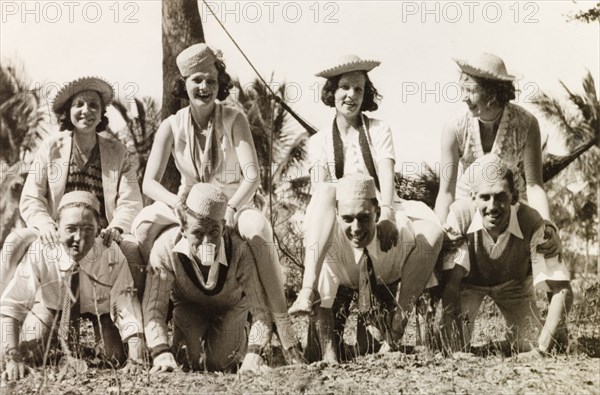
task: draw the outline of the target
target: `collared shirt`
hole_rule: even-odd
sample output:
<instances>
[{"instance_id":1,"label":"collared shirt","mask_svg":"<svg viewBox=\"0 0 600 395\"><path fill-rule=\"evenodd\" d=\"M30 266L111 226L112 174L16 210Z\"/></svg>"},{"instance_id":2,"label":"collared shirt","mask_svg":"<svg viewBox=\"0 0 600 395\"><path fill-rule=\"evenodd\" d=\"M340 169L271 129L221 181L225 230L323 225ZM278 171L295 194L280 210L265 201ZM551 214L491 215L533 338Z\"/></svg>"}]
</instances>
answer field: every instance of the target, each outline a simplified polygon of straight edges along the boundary
<instances>
[{"instance_id":1,"label":"collared shirt","mask_svg":"<svg viewBox=\"0 0 600 395\"><path fill-rule=\"evenodd\" d=\"M219 265L228 266L225 251L224 242L223 238L221 238L219 250L214 263L210 265L210 267L207 280L197 269L198 266L192 265L198 278L198 280L202 285L202 286L208 290L214 289L217 283L217 278L219 271ZM190 261L195 262L197 261L196 257L191 253L188 241L187 239L182 237L173 248L173 251L187 256Z\"/></svg>"},{"instance_id":2,"label":"collared shirt","mask_svg":"<svg viewBox=\"0 0 600 395\"><path fill-rule=\"evenodd\" d=\"M570 277L568 271L563 263L559 261L557 257L551 258L547 258L537 252L537 247L545 242L544 235L546 226L542 226L535 231L530 241L530 255L533 269L534 285L543 289L549 289L545 283L546 280L564 281L568 281ZM482 243L486 252L491 259L498 259L506 248L510 239L511 235L520 239L524 238L517 216L521 203L517 203L511 206L510 213L509 222L506 230L500 234L495 242L491 236L485 228L483 224L483 219L479 210L475 211L470 225L467 231L467 235L481 231ZM456 264L461 266L470 272L471 266L468 242L465 240L458 249L457 253L451 254L446 254L444 257L443 270L451 270ZM450 211L447 218L447 224L457 230L460 228L455 214Z\"/></svg>"},{"instance_id":3,"label":"collared shirt","mask_svg":"<svg viewBox=\"0 0 600 395\"><path fill-rule=\"evenodd\" d=\"M232 255L226 266L216 262L210 270L217 270L216 279L218 285L211 290L198 286L200 282L195 282L188 265L196 265L195 259L190 259L189 245L185 238L178 240L180 229L172 228L165 231L155 242L150 257L148 274L142 307L144 315L145 334L148 346L151 350L168 344L168 331L165 321L170 299L176 304L183 303L191 303L198 306L206 307L207 313L214 317L221 315L233 306L246 303L252 315L252 326L269 328L272 321L264 293L258 277L256 265L247 243L232 232L231 237ZM249 346L265 347L267 340L266 334L262 333L266 336L257 336L249 339Z\"/></svg>"},{"instance_id":4,"label":"collared shirt","mask_svg":"<svg viewBox=\"0 0 600 395\"><path fill-rule=\"evenodd\" d=\"M335 162L333 148L332 120L315 135L311 137L308 143L309 168L313 172L324 172L326 181L331 181L336 179L335 174ZM366 134L376 170L377 171L382 160L387 159L395 160L394 148L391 128L385 123L377 119L369 118ZM357 130L351 129L348 133L340 136L341 138L344 150L344 175L348 175L356 173L362 173L368 175L369 171L364 161L360 147L359 140L359 134ZM311 177L312 182L319 177ZM311 188L314 189L315 185L311 184ZM367 116L363 115L363 119Z\"/></svg>"},{"instance_id":5,"label":"collared shirt","mask_svg":"<svg viewBox=\"0 0 600 395\"><path fill-rule=\"evenodd\" d=\"M374 236L366 247L367 251L373 262L377 261L381 252L378 237L377 230ZM356 264L359 265L361 260L364 255L364 248L358 248L352 247Z\"/></svg>"},{"instance_id":6,"label":"collared shirt","mask_svg":"<svg viewBox=\"0 0 600 395\"><path fill-rule=\"evenodd\" d=\"M110 313L113 320L119 329L123 340L126 341L130 336L143 333L141 307L135 291L129 266L118 245L114 242L108 247L104 246L102 238L98 237L92 249L79 261L80 283L80 305L81 313L102 314ZM73 263L72 258L62 244L55 246L44 245L37 239L30 247L24 259L19 265L13 278L2 295L0 303L0 314L8 316L22 322L35 303L41 303L44 307L55 310L61 310L65 288L65 280Z\"/></svg>"},{"instance_id":7,"label":"collared shirt","mask_svg":"<svg viewBox=\"0 0 600 395\"><path fill-rule=\"evenodd\" d=\"M322 270L319 278L318 291L321 298L321 308L331 308L340 285L357 289L359 284L359 262L363 255L364 249L357 249L352 246L339 223L342 219L338 218L334 225L332 241L328 246ZM376 233L366 248L372 260L378 284L391 284L400 278L403 265L407 258L414 248L415 244L414 232L410 221L406 221L404 225L399 227L398 243L386 252L381 251L380 242Z\"/></svg>"}]
</instances>

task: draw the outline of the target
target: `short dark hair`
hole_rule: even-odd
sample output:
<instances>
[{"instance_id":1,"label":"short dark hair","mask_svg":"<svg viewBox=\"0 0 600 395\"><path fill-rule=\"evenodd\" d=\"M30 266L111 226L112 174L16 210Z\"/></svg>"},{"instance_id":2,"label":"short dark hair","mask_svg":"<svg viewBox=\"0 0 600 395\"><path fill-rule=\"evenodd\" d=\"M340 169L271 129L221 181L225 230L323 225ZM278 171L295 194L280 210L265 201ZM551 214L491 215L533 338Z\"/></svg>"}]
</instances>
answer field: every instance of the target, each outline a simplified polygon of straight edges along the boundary
<instances>
[{"instance_id":1,"label":"short dark hair","mask_svg":"<svg viewBox=\"0 0 600 395\"><path fill-rule=\"evenodd\" d=\"M67 130L74 131L75 128L71 120L70 114L71 108L73 101L74 96L73 94L59 110L57 113L57 116L59 124L59 131L63 131ZM99 133L103 131L107 128L109 121L106 115L107 106L105 104L102 99L102 97L99 93L101 105L101 118L100 122L96 127L96 132Z\"/></svg>"},{"instance_id":2,"label":"short dark hair","mask_svg":"<svg viewBox=\"0 0 600 395\"><path fill-rule=\"evenodd\" d=\"M214 64L216 68L218 73L217 78L218 86L217 99L221 101L226 99L230 95L230 90L233 86L231 77L226 71L226 66L224 62L217 60ZM172 91L172 95L177 98L181 99L190 100L185 86L185 82L188 77L180 77L175 83L174 87Z\"/></svg>"},{"instance_id":3,"label":"short dark hair","mask_svg":"<svg viewBox=\"0 0 600 395\"><path fill-rule=\"evenodd\" d=\"M369 78L367 73L363 71L365 78L365 86L363 100L360 111L376 111L378 108L378 103L382 97L378 92ZM324 104L330 107L335 107L335 92L338 88L340 79L344 75L342 74L327 79L322 89L321 95L321 99Z\"/></svg>"},{"instance_id":4,"label":"short dark hair","mask_svg":"<svg viewBox=\"0 0 600 395\"><path fill-rule=\"evenodd\" d=\"M503 107L512 100L516 99L516 89L512 81L505 81L489 79L465 73L461 75L470 77L482 90L489 103L487 104L492 104L495 102L502 107Z\"/></svg>"}]
</instances>

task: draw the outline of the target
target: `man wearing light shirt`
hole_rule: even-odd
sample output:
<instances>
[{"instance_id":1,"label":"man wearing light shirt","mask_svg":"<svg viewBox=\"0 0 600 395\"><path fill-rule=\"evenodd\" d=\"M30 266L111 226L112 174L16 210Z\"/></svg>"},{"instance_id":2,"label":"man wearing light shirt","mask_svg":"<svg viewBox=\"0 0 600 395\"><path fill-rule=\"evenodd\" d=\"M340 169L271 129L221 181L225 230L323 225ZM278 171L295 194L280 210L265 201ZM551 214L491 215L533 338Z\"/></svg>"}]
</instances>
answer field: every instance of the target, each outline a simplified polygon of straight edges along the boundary
<instances>
[{"instance_id":1,"label":"man wearing light shirt","mask_svg":"<svg viewBox=\"0 0 600 395\"><path fill-rule=\"evenodd\" d=\"M444 268L447 280L443 293L443 301L445 313L443 332L451 346L456 350L469 343L479 308L485 296L489 296L496 304L505 318L508 329L506 338L517 351L532 351L531 344L537 341L537 347L533 347L533 351L544 356L566 331L566 317L571 306L573 297L567 268L556 257L547 259L536 251L538 246L544 243L545 222L536 210L519 201L514 186L513 173L496 154L488 154L475 161L465 174L470 174L471 199L457 200L451 207L447 221L448 225L466 238L456 252L445 257ZM548 315L543 328L535 299L534 286L552 294ZM468 325L464 329L462 323L466 318Z\"/></svg>"},{"instance_id":2,"label":"man wearing light shirt","mask_svg":"<svg viewBox=\"0 0 600 395\"><path fill-rule=\"evenodd\" d=\"M145 332L153 363L152 371L171 371L177 368L176 355L179 362L194 370L234 372L243 358L241 370L258 372L264 364L260 354L270 338L271 318L249 246L234 230L225 227L224 215L227 208L227 196L217 187L203 182L193 186L187 196L182 196L176 210L181 222L181 227L173 227L160 234L151 252L143 304ZM169 345L166 321L169 300L173 301L173 346Z\"/></svg>"},{"instance_id":3,"label":"man wearing light shirt","mask_svg":"<svg viewBox=\"0 0 600 395\"><path fill-rule=\"evenodd\" d=\"M15 274L4 291L0 300L0 313L1 331L0 352L6 366L5 376L11 379L20 379L25 372L22 359L31 353L36 357L43 355L45 342L56 314L61 314L62 339L67 343L69 327L74 323L78 324L77 316L90 317L93 322L98 352L112 363L124 363L127 358L123 344L128 343L129 359L124 371L131 373L139 372L143 362L143 333L141 309L127 261L116 243L105 246L100 236L99 219L100 204L95 196L88 192L77 191L64 194L57 207L59 244L43 244L40 239L33 242ZM72 299L73 304L68 312L64 312L65 300ZM79 287L70 288L73 276L77 276Z\"/></svg>"},{"instance_id":4,"label":"man wearing light shirt","mask_svg":"<svg viewBox=\"0 0 600 395\"><path fill-rule=\"evenodd\" d=\"M317 290L320 297L320 305L317 309L316 328L320 344L322 361L336 364L339 360L341 336L344 324L341 310L347 309L347 302L342 299L358 290L359 324L357 330L357 340L360 353L375 351L374 340L383 341L393 348L403 335L408 315L422 292L433 270L434 259L406 261L415 247L415 235L409 219L398 223L399 234L397 244L383 253L377 234L377 223L381 211L377 200L374 179L367 175L353 174L340 179L336 186L337 218L322 269L319 277Z\"/></svg>"}]
</instances>

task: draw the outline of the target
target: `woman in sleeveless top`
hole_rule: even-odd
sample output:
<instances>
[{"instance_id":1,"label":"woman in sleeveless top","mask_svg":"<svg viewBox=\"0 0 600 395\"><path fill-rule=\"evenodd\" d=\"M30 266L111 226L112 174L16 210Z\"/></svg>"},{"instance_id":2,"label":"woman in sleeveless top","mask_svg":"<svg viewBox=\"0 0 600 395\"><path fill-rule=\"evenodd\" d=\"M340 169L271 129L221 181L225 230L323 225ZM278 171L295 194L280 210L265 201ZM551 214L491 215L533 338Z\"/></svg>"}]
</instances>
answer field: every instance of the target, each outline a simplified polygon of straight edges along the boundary
<instances>
[{"instance_id":1,"label":"woman in sleeveless top","mask_svg":"<svg viewBox=\"0 0 600 395\"><path fill-rule=\"evenodd\" d=\"M225 65L206 44L195 44L182 51L176 59L182 77L178 82L175 93L178 97L188 99L190 104L162 122L156 134L144 177L143 192L156 202L143 209L133 225L133 231L140 241L144 255L148 258L153 241L165 228L179 223L175 213L179 198L198 182L209 183L220 187L229 199L225 218L227 226L236 227L241 236L249 243L256 262L258 271L282 345L290 362L298 362L297 342L287 310L282 271L274 241L273 229L265 216L260 211L247 206L260 183L260 178L257 157L248 121L243 112L219 102L225 99L229 94L231 78L225 71ZM181 175L181 184L178 194L173 194L160 184L170 153L174 156L176 166Z\"/></svg>"},{"instance_id":2,"label":"woman in sleeveless top","mask_svg":"<svg viewBox=\"0 0 600 395\"><path fill-rule=\"evenodd\" d=\"M445 223L451 203L456 199L468 196L468 188L469 174L459 174L459 163L464 170L478 158L488 153L497 154L505 162L515 169L515 184L521 199L537 210L546 221L546 242L538 249L548 257L557 255L561 249L556 227L551 221L548 200L543 187L541 141L539 125L537 119L525 109L509 101L516 98L514 82L518 77L508 74L504 61L495 55L485 53L472 60L455 59L462 73L460 82L463 94L462 99L468 107L466 111L445 126L442 135L440 191L436 200L435 211L440 220Z\"/></svg>"},{"instance_id":3,"label":"woman in sleeveless top","mask_svg":"<svg viewBox=\"0 0 600 395\"><path fill-rule=\"evenodd\" d=\"M107 247L113 241L117 242L128 260L136 286L141 293L144 283L144 266L134 238L129 233L132 221L142 208L142 200L136 173L136 168L130 161L126 147L118 141L99 134L107 128L106 107L112 103L114 95L113 87L103 79L95 77L84 77L65 84L57 93L51 106L57 117L61 132L46 139L37 152L23 189L19 206L21 214L28 227L14 232L6 239L6 259L2 259L2 290L12 277L18 263L31 242L39 236L43 243L58 243L58 236L55 219L58 204L65 193L80 190L92 192L101 203L101 234Z\"/></svg>"},{"instance_id":4,"label":"woman in sleeveless top","mask_svg":"<svg viewBox=\"0 0 600 395\"><path fill-rule=\"evenodd\" d=\"M387 251L397 242L399 226L412 226L416 235L415 248L408 259L436 259L441 248L442 230L433 212L420 202L401 201L396 195L394 181L394 169L395 155L390 127L383 122L366 116L362 111L375 111L378 107L376 102L380 97L366 73L378 66L381 62L362 59L355 55L346 55L336 65L316 74L327 79L322 91L321 99L327 106L336 108L336 115L331 126L323 129L310 139L309 154L311 158L311 179L314 192L305 216L305 237L304 244L308 250L305 255L303 286L289 312L294 315L310 314L313 306L317 284L336 217L335 181L345 175L356 173L368 174L375 179L381 213L376 229L382 251Z\"/></svg>"}]
</instances>

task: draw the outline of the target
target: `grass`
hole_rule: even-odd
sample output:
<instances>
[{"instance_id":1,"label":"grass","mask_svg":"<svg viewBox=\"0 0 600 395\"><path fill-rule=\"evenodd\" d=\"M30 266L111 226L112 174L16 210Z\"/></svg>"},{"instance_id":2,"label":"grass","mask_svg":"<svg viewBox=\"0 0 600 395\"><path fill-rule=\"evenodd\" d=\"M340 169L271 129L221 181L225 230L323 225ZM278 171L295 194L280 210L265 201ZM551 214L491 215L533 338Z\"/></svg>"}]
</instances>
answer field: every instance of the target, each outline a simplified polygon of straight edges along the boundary
<instances>
[{"instance_id":1,"label":"grass","mask_svg":"<svg viewBox=\"0 0 600 395\"><path fill-rule=\"evenodd\" d=\"M41 387L43 376L38 367L36 374L16 383L3 383L2 394L28 394L40 389L40 393L82 394L87 393L136 394L215 393L270 393L279 394L296 393L319 394L324 393L377 394L396 393L508 393L523 394L528 393L600 394L600 282L597 275L574 279L575 302L569 316L570 346L566 353L553 355L542 360L523 360L518 356L509 356L501 349L504 331L502 316L489 300L485 302L474 335L474 343L478 352L474 354L458 354L453 357L446 357L416 345L415 319L412 320L404 340L406 347L403 352L368 355L337 366L326 366L318 363L304 366L284 366L280 350L275 340L268 357L272 372L255 375L208 373L175 373L152 375L147 372L141 375L128 377L117 371L92 365L87 372L68 378L61 383L56 382L57 367L54 359L46 369L47 383ZM350 317L345 341L352 344L355 317ZM83 327L85 345L93 347L90 324ZM295 323L298 333L306 333L306 319L296 319ZM539 295L540 310L545 313L547 306L545 295Z\"/></svg>"}]
</instances>

